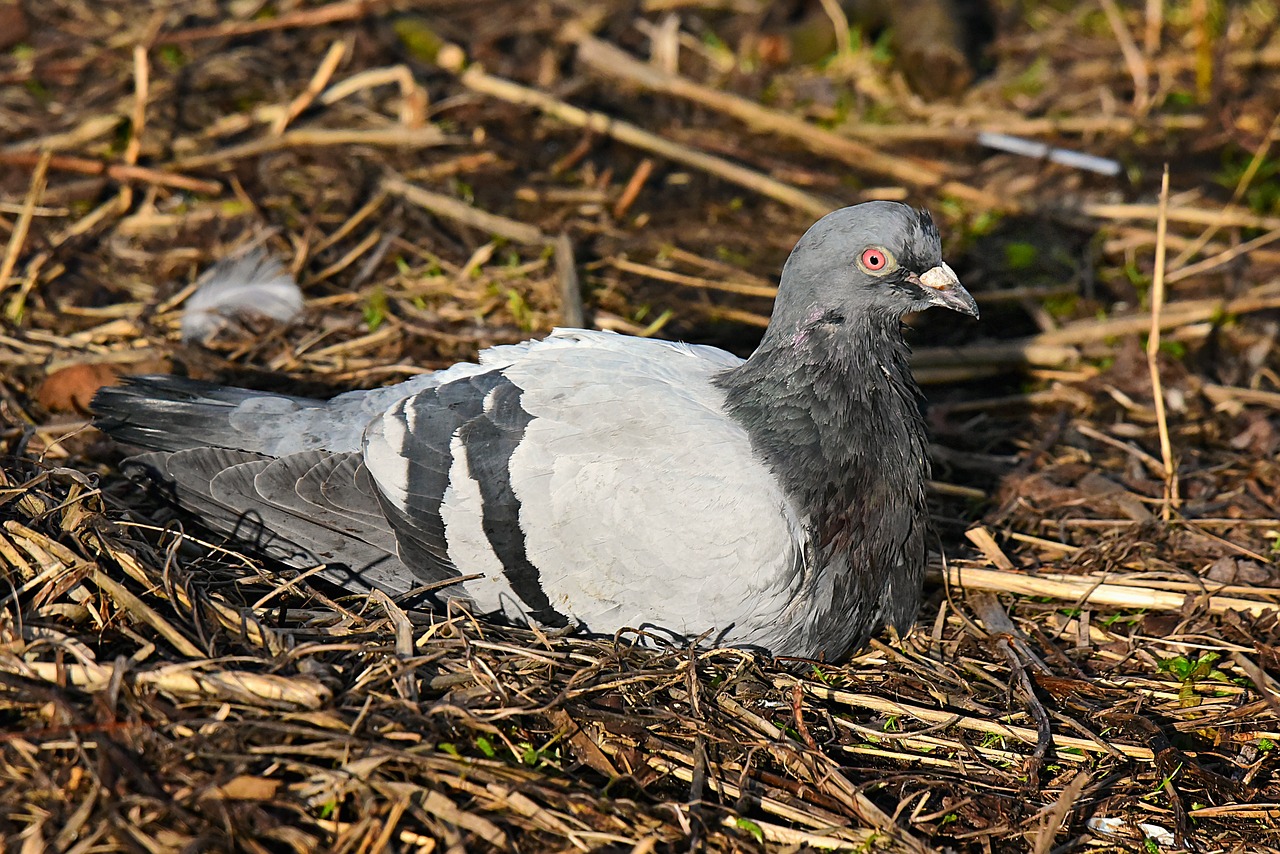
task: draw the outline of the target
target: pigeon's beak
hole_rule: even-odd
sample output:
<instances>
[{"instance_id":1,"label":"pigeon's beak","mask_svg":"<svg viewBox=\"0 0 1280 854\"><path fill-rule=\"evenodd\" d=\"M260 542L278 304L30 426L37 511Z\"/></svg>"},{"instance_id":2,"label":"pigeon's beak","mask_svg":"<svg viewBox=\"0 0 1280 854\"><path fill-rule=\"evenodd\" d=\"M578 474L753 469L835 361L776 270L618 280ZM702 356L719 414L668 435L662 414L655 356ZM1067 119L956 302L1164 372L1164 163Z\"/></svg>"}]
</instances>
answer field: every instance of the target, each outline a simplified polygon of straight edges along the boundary
<instances>
[{"instance_id":1,"label":"pigeon's beak","mask_svg":"<svg viewBox=\"0 0 1280 854\"><path fill-rule=\"evenodd\" d=\"M979 309L972 295L962 286L953 270L944 262L919 275L918 282L927 289L928 299L932 305L950 309L969 315L976 319L979 317Z\"/></svg>"}]
</instances>

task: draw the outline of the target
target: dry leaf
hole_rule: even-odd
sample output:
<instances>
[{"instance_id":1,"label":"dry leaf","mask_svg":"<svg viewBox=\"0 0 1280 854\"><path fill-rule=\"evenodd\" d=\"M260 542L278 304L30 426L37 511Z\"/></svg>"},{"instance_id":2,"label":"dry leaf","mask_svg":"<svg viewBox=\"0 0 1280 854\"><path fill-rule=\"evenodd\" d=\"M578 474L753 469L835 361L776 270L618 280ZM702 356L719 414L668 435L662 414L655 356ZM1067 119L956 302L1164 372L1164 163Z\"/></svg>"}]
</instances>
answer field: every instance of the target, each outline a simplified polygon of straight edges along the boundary
<instances>
[{"instance_id":1,"label":"dry leaf","mask_svg":"<svg viewBox=\"0 0 1280 854\"><path fill-rule=\"evenodd\" d=\"M278 780L241 774L221 786L213 788L204 794L203 798L223 800L268 800L274 797L282 782Z\"/></svg>"},{"instance_id":2,"label":"dry leaf","mask_svg":"<svg viewBox=\"0 0 1280 854\"><path fill-rule=\"evenodd\" d=\"M47 376L37 392L37 400L42 407L52 412L76 412L87 415L92 398L101 387L116 384L120 378L117 372L111 365L99 363L82 363L67 366Z\"/></svg>"}]
</instances>

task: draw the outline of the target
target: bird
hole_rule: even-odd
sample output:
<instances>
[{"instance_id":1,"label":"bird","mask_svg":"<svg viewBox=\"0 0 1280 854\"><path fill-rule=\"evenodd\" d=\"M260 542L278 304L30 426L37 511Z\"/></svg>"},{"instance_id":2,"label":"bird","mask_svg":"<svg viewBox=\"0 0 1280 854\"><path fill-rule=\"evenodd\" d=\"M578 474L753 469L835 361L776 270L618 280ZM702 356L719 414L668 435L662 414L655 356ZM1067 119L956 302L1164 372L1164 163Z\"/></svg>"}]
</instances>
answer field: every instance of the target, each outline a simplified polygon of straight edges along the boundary
<instances>
[{"instance_id":1,"label":"bird","mask_svg":"<svg viewBox=\"0 0 1280 854\"><path fill-rule=\"evenodd\" d=\"M381 388L348 392L323 400L236 388L171 376L141 376L99 391L92 404L97 428L140 451L121 467L154 483L205 526L284 566L314 569L354 592L375 590L434 608L460 607L500 622L605 636L627 629L690 643L758 649L775 656L833 661L848 656L887 624L908 631L921 601L929 527L925 488L930 469L921 393L911 374L903 317L937 306L979 318L977 303L942 258L940 233L929 213L897 202L871 201L830 212L804 232L784 264L772 316L759 344L745 360L715 347L582 329L556 329L547 337L485 348L476 359Z\"/></svg>"}]
</instances>

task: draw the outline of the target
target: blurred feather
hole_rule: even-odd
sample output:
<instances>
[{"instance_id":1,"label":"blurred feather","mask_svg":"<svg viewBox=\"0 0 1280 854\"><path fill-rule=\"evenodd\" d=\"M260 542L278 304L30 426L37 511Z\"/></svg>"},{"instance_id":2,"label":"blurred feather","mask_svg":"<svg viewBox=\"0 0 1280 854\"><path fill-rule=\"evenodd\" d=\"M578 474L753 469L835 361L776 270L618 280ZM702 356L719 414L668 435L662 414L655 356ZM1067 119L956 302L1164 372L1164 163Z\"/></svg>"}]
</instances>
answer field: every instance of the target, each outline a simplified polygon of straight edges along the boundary
<instances>
[{"instance_id":1,"label":"blurred feather","mask_svg":"<svg viewBox=\"0 0 1280 854\"><path fill-rule=\"evenodd\" d=\"M293 276L275 259L262 250L256 249L241 256L220 261L203 274L196 290L187 301L181 324L183 340L187 342L205 341L224 328L231 319L256 315L268 317L282 323L288 323L302 311L303 296Z\"/></svg>"}]
</instances>

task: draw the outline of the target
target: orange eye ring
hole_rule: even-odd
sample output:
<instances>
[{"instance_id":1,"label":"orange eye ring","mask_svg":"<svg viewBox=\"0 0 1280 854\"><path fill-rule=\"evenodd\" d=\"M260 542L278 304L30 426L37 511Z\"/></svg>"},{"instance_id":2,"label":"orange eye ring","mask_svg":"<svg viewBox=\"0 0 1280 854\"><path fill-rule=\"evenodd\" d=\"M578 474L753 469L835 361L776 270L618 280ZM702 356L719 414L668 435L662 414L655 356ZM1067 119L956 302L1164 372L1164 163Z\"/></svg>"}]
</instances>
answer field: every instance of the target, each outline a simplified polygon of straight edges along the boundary
<instances>
[{"instance_id":1,"label":"orange eye ring","mask_svg":"<svg viewBox=\"0 0 1280 854\"><path fill-rule=\"evenodd\" d=\"M888 264L888 258L886 253L882 250L876 247L871 247L866 249L861 253L860 260L861 266L868 271L873 272L879 272L885 269Z\"/></svg>"}]
</instances>

